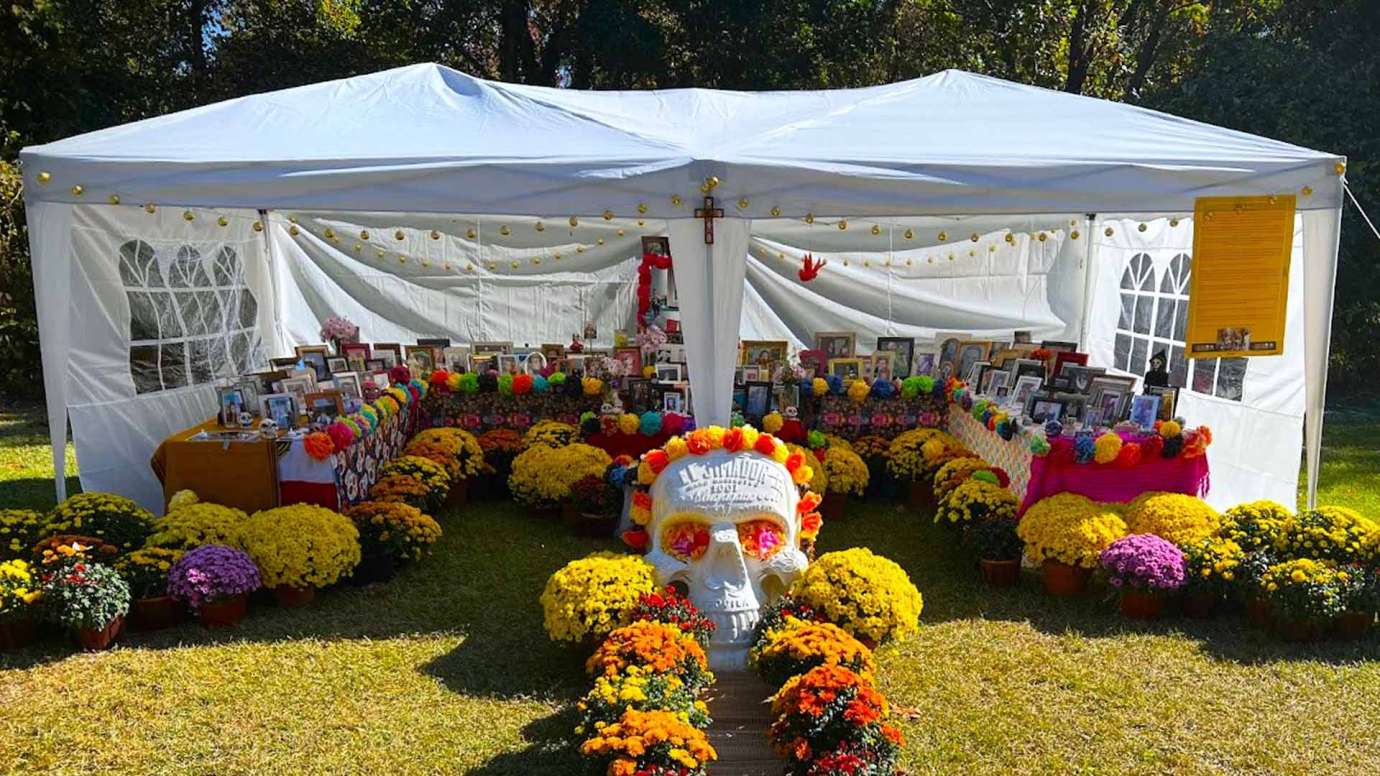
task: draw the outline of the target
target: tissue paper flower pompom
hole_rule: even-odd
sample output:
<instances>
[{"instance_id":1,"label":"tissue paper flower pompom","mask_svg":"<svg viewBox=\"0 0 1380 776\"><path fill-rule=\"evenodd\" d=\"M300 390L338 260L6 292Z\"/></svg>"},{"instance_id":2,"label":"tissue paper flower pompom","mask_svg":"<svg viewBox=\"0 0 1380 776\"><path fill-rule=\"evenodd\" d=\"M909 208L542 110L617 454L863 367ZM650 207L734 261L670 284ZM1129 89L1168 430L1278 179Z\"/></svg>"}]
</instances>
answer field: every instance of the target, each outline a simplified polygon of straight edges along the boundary
<instances>
[{"instance_id":1,"label":"tissue paper flower pompom","mask_svg":"<svg viewBox=\"0 0 1380 776\"><path fill-rule=\"evenodd\" d=\"M865 380L857 379L849 382L847 388L847 396L856 403L860 403L866 400L871 390Z\"/></svg>"},{"instance_id":2,"label":"tissue paper flower pompom","mask_svg":"<svg viewBox=\"0 0 1380 776\"><path fill-rule=\"evenodd\" d=\"M1132 468L1136 466L1141 462L1142 456L1142 449L1140 444L1133 442L1129 442L1122 445L1115 459L1115 464L1120 467L1125 468Z\"/></svg>"},{"instance_id":3,"label":"tissue paper flower pompom","mask_svg":"<svg viewBox=\"0 0 1380 776\"><path fill-rule=\"evenodd\" d=\"M784 419L780 412L772 411L763 417L762 422L762 430L773 434L778 432L784 424Z\"/></svg>"},{"instance_id":4,"label":"tissue paper flower pompom","mask_svg":"<svg viewBox=\"0 0 1380 776\"><path fill-rule=\"evenodd\" d=\"M429 381L433 387L448 387L448 382L450 374L445 370L441 369L437 369L430 374Z\"/></svg>"},{"instance_id":5,"label":"tissue paper flower pompom","mask_svg":"<svg viewBox=\"0 0 1380 776\"><path fill-rule=\"evenodd\" d=\"M845 386L843 379L836 375L831 375L826 378L830 393L836 395L843 395Z\"/></svg>"},{"instance_id":6,"label":"tissue paper flower pompom","mask_svg":"<svg viewBox=\"0 0 1380 776\"><path fill-rule=\"evenodd\" d=\"M411 379L411 373L408 367L404 365L397 365L389 369L388 374L390 383L405 383Z\"/></svg>"},{"instance_id":7,"label":"tissue paper flower pompom","mask_svg":"<svg viewBox=\"0 0 1380 776\"><path fill-rule=\"evenodd\" d=\"M638 429L640 433L646 436L655 436L662 430L662 414L655 411L646 411L640 417L638 423Z\"/></svg>"},{"instance_id":8,"label":"tissue paper flower pompom","mask_svg":"<svg viewBox=\"0 0 1380 776\"><path fill-rule=\"evenodd\" d=\"M549 376L548 381L553 387L559 387L564 384L567 379L567 376L565 372L556 372Z\"/></svg>"},{"instance_id":9,"label":"tissue paper flower pompom","mask_svg":"<svg viewBox=\"0 0 1380 776\"><path fill-rule=\"evenodd\" d=\"M497 392L503 396L511 396L514 392L513 386L514 382L514 376L510 374L503 374L498 376L497 381Z\"/></svg>"},{"instance_id":10,"label":"tissue paper flower pompom","mask_svg":"<svg viewBox=\"0 0 1380 776\"><path fill-rule=\"evenodd\" d=\"M603 381L598 378L590 377L584 377L581 383L584 395L589 396L597 396L601 394L604 386Z\"/></svg>"},{"instance_id":11,"label":"tissue paper flower pompom","mask_svg":"<svg viewBox=\"0 0 1380 776\"><path fill-rule=\"evenodd\" d=\"M335 452L341 452L348 448L354 441L355 433L341 421L337 421L327 426L326 432L333 444Z\"/></svg>"},{"instance_id":12,"label":"tissue paper flower pompom","mask_svg":"<svg viewBox=\"0 0 1380 776\"><path fill-rule=\"evenodd\" d=\"M618 428L621 433L626 434L635 434L639 429L641 420L638 415L631 413L625 413L619 416L618 423Z\"/></svg>"},{"instance_id":13,"label":"tissue paper flower pompom","mask_svg":"<svg viewBox=\"0 0 1380 776\"><path fill-rule=\"evenodd\" d=\"M1120 436L1113 432L1107 432L1096 438L1094 445L1094 460L1100 464L1106 464L1115 461L1123 444Z\"/></svg>"},{"instance_id":14,"label":"tissue paper flower pompom","mask_svg":"<svg viewBox=\"0 0 1380 776\"><path fill-rule=\"evenodd\" d=\"M479 383L478 374L471 372L460 374L457 387L460 392L471 395L477 393L479 388Z\"/></svg>"},{"instance_id":15,"label":"tissue paper flower pompom","mask_svg":"<svg viewBox=\"0 0 1380 776\"><path fill-rule=\"evenodd\" d=\"M318 431L308 434L304 439L304 449L311 458L318 461L326 461L335 451L335 446L331 437L326 433Z\"/></svg>"},{"instance_id":16,"label":"tissue paper flower pompom","mask_svg":"<svg viewBox=\"0 0 1380 776\"><path fill-rule=\"evenodd\" d=\"M512 390L515 395L526 395L532 393L534 381L532 375L525 374L519 374L514 376L512 382Z\"/></svg>"},{"instance_id":17,"label":"tissue paper flower pompom","mask_svg":"<svg viewBox=\"0 0 1380 776\"><path fill-rule=\"evenodd\" d=\"M817 377L811 381L811 388L812 394L816 397L822 396L829 392L829 382L823 378Z\"/></svg>"}]
</instances>

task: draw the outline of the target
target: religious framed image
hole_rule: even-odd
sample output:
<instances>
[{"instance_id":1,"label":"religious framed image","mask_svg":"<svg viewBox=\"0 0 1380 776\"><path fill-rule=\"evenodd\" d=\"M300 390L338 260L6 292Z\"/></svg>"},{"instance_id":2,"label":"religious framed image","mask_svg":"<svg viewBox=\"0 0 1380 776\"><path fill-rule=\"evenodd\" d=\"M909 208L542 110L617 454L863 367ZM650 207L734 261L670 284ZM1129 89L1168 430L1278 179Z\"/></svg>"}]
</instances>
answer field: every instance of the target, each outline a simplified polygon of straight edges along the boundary
<instances>
[{"instance_id":1,"label":"religious framed image","mask_svg":"<svg viewBox=\"0 0 1380 776\"><path fill-rule=\"evenodd\" d=\"M984 373L989 370L992 366L989 361L981 360L970 365L967 371L963 374L962 379L970 386L976 387L980 386Z\"/></svg>"},{"instance_id":2,"label":"religious framed image","mask_svg":"<svg viewBox=\"0 0 1380 776\"><path fill-rule=\"evenodd\" d=\"M407 365L416 372L424 374L433 371L435 367L435 355L432 346L416 345L406 345Z\"/></svg>"},{"instance_id":3,"label":"religious framed image","mask_svg":"<svg viewBox=\"0 0 1380 776\"><path fill-rule=\"evenodd\" d=\"M299 346L295 348L298 358L302 363L313 371L318 381L323 381L330 378L330 370L328 364L329 355L327 346L323 345Z\"/></svg>"},{"instance_id":4,"label":"religious framed image","mask_svg":"<svg viewBox=\"0 0 1380 776\"><path fill-rule=\"evenodd\" d=\"M353 372L344 372L333 375L333 381L336 389L341 395L343 399L354 399L363 400L363 389L360 374Z\"/></svg>"},{"instance_id":5,"label":"religious framed image","mask_svg":"<svg viewBox=\"0 0 1380 776\"><path fill-rule=\"evenodd\" d=\"M1142 430L1148 430L1152 428L1159 415L1161 403L1161 397L1157 395L1136 395L1131 398L1129 417L1130 421L1134 423Z\"/></svg>"},{"instance_id":6,"label":"religious framed image","mask_svg":"<svg viewBox=\"0 0 1380 776\"><path fill-rule=\"evenodd\" d=\"M326 391L314 392L306 395L306 407L308 419L313 422L323 416L333 421L345 412L341 393L337 391Z\"/></svg>"},{"instance_id":7,"label":"religious framed image","mask_svg":"<svg viewBox=\"0 0 1380 776\"><path fill-rule=\"evenodd\" d=\"M932 351L920 351L913 354L910 376L933 376L936 369L938 354Z\"/></svg>"},{"instance_id":8,"label":"religious framed image","mask_svg":"<svg viewBox=\"0 0 1380 776\"><path fill-rule=\"evenodd\" d=\"M534 351L526 355L522 362L522 367L525 372L531 375L537 375L542 373L548 366L547 359L544 353L538 351Z\"/></svg>"},{"instance_id":9,"label":"religious framed image","mask_svg":"<svg viewBox=\"0 0 1380 776\"><path fill-rule=\"evenodd\" d=\"M285 393L269 394L260 397L260 405L262 417L273 420L279 429L290 430L295 426L299 415L296 405L292 396Z\"/></svg>"},{"instance_id":10,"label":"religious framed image","mask_svg":"<svg viewBox=\"0 0 1380 776\"><path fill-rule=\"evenodd\" d=\"M1027 375L1017 379L1012 388L1006 406L1021 411L1028 405L1031 398L1041 389L1042 379Z\"/></svg>"},{"instance_id":11,"label":"religious framed image","mask_svg":"<svg viewBox=\"0 0 1380 776\"><path fill-rule=\"evenodd\" d=\"M239 416L247 407L241 386L235 386L227 386L219 388L219 418L221 426L227 428L240 428Z\"/></svg>"},{"instance_id":12,"label":"religious framed image","mask_svg":"<svg viewBox=\"0 0 1380 776\"><path fill-rule=\"evenodd\" d=\"M1031 398L1028 415L1035 423L1046 423L1050 421L1061 421L1065 418L1066 406L1064 402L1056 398L1052 398L1036 395Z\"/></svg>"},{"instance_id":13,"label":"religious framed image","mask_svg":"<svg viewBox=\"0 0 1380 776\"><path fill-rule=\"evenodd\" d=\"M659 382L679 382L684 379L683 370L683 364L656 364L656 380Z\"/></svg>"},{"instance_id":14,"label":"religious framed image","mask_svg":"<svg viewBox=\"0 0 1380 776\"><path fill-rule=\"evenodd\" d=\"M615 347L613 358L624 365L626 376L633 377L639 377L642 373L641 349L635 346Z\"/></svg>"},{"instance_id":15,"label":"religious framed image","mask_svg":"<svg viewBox=\"0 0 1380 776\"><path fill-rule=\"evenodd\" d=\"M953 374L959 376L965 376L969 374L973 365L980 361L988 361L992 345L991 341L964 341L959 344Z\"/></svg>"},{"instance_id":16,"label":"religious framed image","mask_svg":"<svg viewBox=\"0 0 1380 776\"><path fill-rule=\"evenodd\" d=\"M856 332L816 332L815 337L815 348L824 352L827 358L831 362L836 359L846 359L854 356L856 345Z\"/></svg>"},{"instance_id":17,"label":"religious framed image","mask_svg":"<svg viewBox=\"0 0 1380 776\"><path fill-rule=\"evenodd\" d=\"M327 359L327 365L330 372L333 375L339 372L343 372L350 371L350 366L348 360L342 356L332 356Z\"/></svg>"},{"instance_id":18,"label":"religious framed image","mask_svg":"<svg viewBox=\"0 0 1380 776\"><path fill-rule=\"evenodd\" d=\"M306 409L306 395L314 391L315 387L314 383L307 378L299 377L291 377L281 382L281 392L292 397L298 410L304 413Z\"/></svg>"},{"instance_id":19,"label":"religious framed image","mask_svg":"<svg viewBox=\"0 0 1380 776\"><path fill-rule=\"evenodd\" d=\"M760 419L771 411L772 388L771 383L762 381L754 381L746 384L746 399L744 407L744 414L751 418Z\"/></svg>"},{"instance_id":20,"label":"religious framed image","mask_svg":"<svg viewBox=\"0 0 1380 776\"><path fill-rule=\"evenodd\" d=\"M803 349L797 354L801 365L806 370L809 377L822 377L828 374L828 357L824 350L817 349Z\"/></svg>"},{"instance_id":21,"label":"religious framed image","mask_svg":"<svg viewBox=\"0 0 1380 776\"><path fill-rule=\"evenodd\" d=\"M348 367L347 371L364 372L367 368L367 362L372 356L370 345L363 343L348 343L341 346L342 354L347 361Z\"/></svg>"},{"instance_id":22,"label":"religious framed image","mask_svg":"<svg viewBox=\"0 0 1380 776\"><path fill-rule=\"evenodd\" d=\"M511 353L497 353L495 356L495 367L500 375L507 374L516 374L519 370L521 365L519 356Z\"/></svg>"},{"instance_id":23,"label":"religious framed image","mask_svg":"<svg viewBox=\"0 0 1380 776\"><path fill-rule=\"evenodd\" d=\"M746 340L741 342L740 357L740 363L745 366L753 366L770 368L783 363L787 360L788 350L788 343L784 341L766 341Z\"/></svg>"},{"instance_id":24,"label":"religious framed image","mask_svg":"<svg viewBox=\"0 0 1380 776\"><path fill-rule=\"evenodd\" d=\"M1006 387L1012 376L1008 371L996 369L989 369L984 373L980 382L978 393L985 396L996 396L998 391Z\"/></svg>"},{"instance_id":25,"label":"religious framed image","mask_svg":"<svg viewBox=\"0 0 1380 776\"><path fill-rule=\"evenodd\" d=\"M395 343L374 343L372 346L372 354L374 358L385 360L388 364L388 368L405 363L401 344Z\"/></svg>"},{"instance_id":26,"label":"religious framed image","mask_svg":"<svg viewBox=\"0 0 1380 776\"><path fill-rule=\"evenodd\" d=\"M478 342L472 343L472 348L475 353L496 353L511 354L513 351L513 343L510 341L490 341L488 342Z\"/></svg>"},{"instance_id":27,"label":"religious framed image","mask_svg":"<svg viewBox=\"0 0 1380 776\"><path fill-rule=\"evenodd\" d=\"M1171 387L1146 386L1144 390L1147 395L1159 396L1161 400L1157 418L1161 420L1173 420L1176 411L1179 389Z\"/></svg>"},{"instance_id":28,"label":"religious framed image","mask_svg":"<svg viewBox=\"0 0 1380 776\"><path fill-rule=\"evenodd\" d=\"M960 340L951 337L942 341L939 346L937 364L937 371L936 377L942 380L946 380L956 374L958 356L960 345Z\"/></svg>"},{"instance_id":29,"label":"religious framed image","mask_svg":"<svg viewBox=\"0 0 1380 776\"><path fill-rule=\"evenodd\" d=\"M896 354L893 364L893 377L903 378L911 376L915 346L914 338L904 337L878 337L876 345L876 351L888 351Z\"/></svg>"},{"instance_id":30,"label":"religious framed image","mask_svg":"<svg viewBox=\"0 0 1380 776\"><path fill-rule=\"evenodd\" d=\"M863 367L863 359L847 357L845 358L830 358L828 362L828 375L845 379L851 377L856 378L861 376Z\"/></svg>"}]
</instances>

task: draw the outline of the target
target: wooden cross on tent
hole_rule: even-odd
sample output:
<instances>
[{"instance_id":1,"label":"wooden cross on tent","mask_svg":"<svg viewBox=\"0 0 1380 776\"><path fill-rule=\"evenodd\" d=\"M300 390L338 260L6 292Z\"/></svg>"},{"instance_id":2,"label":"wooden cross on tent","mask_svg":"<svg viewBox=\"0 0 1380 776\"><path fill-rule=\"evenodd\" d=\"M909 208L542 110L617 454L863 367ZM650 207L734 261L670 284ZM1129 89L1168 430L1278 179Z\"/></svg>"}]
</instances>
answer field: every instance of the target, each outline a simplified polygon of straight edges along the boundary
<instances>
[{"instance_id":1,"label":"wooden cross on tent","mask_svg":"<svg viewBox=\"0 0 1380 776\"><path fill-rule=\"evenodd\" d=\"M715 197L706 195L703 200L703 206L694 210L694 217L704 219L704 241L706 245L714 245L714 219L724 217L724 209L715 207Z\"/></svg>"}]
</instances>

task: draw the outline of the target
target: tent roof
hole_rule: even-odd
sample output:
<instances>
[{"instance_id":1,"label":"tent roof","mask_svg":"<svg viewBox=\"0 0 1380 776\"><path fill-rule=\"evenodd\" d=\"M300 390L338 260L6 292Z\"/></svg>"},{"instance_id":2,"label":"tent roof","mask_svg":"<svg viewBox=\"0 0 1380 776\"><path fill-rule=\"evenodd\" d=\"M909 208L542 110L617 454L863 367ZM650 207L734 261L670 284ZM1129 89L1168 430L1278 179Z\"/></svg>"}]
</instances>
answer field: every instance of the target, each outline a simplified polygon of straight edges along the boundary
<instances>
[{"instance_id":1,"label":"tent roof","mask_svg":"<svg viewBox=\"0 0 1380 776\"><path fill-rule=\"evenodd\" d=\"M715 194L730 215L873 216L1054 212L1189 212L1198 196L1293 193L1312 187L1300 208L1337 207L1341 182L1334 169L1341 157L1131 106L950 70L910 81L861 89L758 93L689 89L653 91L579 91L507 84L477 79L437 64L419 65L240 98L26 148L23 154L30 199L101 203L116 195L126 204L544 215L633 215L642 203L653 217L688 216L706 175L722 180Z\"/></svg>"}]
</instances>

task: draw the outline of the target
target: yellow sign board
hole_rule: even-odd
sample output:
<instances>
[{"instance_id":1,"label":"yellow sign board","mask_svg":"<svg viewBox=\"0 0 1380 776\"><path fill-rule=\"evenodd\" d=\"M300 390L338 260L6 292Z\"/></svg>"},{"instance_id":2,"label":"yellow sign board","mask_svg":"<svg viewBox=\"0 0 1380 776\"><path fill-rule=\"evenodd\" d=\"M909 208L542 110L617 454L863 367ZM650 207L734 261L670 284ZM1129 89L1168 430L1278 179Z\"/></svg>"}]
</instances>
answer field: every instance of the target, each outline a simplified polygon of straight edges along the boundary
<instances>
[{"instance_id":1,"label":"yellow sign board","mask_svg":"<svg viewBox=\"0 0 1380 776\"><path fill-rule=\"evenodd\" d=\"M1189 358L1237 357L1278 355L1283 352L1296 197L1280 196L1199 198L1195 204L1193 255L1187 325L1185 356Z\"/></svg>"}]
</instances>

